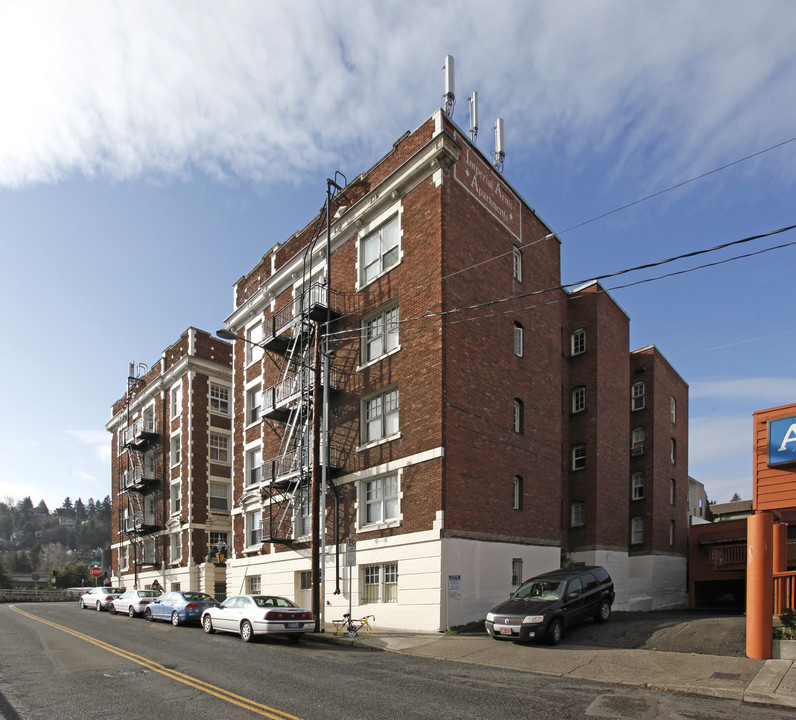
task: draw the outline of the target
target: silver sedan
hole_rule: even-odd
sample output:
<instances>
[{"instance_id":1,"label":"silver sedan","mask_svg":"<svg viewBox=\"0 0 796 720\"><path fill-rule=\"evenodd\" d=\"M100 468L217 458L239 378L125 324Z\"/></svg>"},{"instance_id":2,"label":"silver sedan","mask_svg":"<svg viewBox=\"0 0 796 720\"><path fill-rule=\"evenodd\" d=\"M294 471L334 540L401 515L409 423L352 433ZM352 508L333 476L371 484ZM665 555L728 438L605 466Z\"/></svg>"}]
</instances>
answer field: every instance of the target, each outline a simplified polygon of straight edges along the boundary
<instances>
[{"instance_id":1,"label":"silver sedan","mask_svg":"<svg viewBox=\"0 0 796 720\"><path fill-rule=\"evenodd\" d=\"M288 599L276 596L254 595L241 595L228 598L219 606L206 609L202 615L201 622L205 632L211 633L217 630L239 634L243 641L249 642L257 635L264 634L285 636L292 642L298 641L303 634L314 629L313 617L311 612L300 608Z\"/></svg>"},{"instance_id":2,"label":"silver sedan","mask_svg":"<svg viewBox=\"0 0 796 720\"><path fill-rule=\"evenodd\" d=\"M131 617L138 615L143 615L147 605L162 594L158 590L128 590L120 596L112 601L108 609L111 614L122 613L126 613Z\"/></svg>"}]
</instances>

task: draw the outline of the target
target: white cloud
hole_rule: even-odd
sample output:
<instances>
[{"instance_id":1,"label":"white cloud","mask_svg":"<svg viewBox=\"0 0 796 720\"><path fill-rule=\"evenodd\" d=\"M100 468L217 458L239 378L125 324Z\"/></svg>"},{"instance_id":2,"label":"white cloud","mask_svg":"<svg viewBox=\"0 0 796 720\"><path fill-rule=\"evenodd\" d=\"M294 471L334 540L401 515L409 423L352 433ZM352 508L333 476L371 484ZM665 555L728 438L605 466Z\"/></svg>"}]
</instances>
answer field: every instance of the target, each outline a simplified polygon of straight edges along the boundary
<instances>
[{"instance_id":1,"label":"white cloud","mask_svg":"<svg viewBox=\"0 0 796 720\"><path fill-rule=\"evenodd\" d=\"M111 455L111 449L110 436L108 432L103 430L67 430L65 434L78 442L91 448L96 457L100 460L104 462L110 463ZM92 475L85 476L93 479Z\"/></svg>"},{"instance_id":2,"label":"white cloud","mask_svg":"<svg viewBox=\"0 0 796 720\"><path fill-rule=\"evenodd\" d=\"M436 3L366 2L314 1L268 2L46 2L28 0L24 3L5 3L0 10L0 90L7 111L0 115L0 186L11 187L58 180L76 174L114 178L185 176L197 170L214 176L281 182L347 155L373 154L441 103L443 54L457 56L458 122L466 123L466 98L473 88L480 92L484 130L498 113L507 118L507 135L517 155L533 154L552 141L573 160L586 148L607 148L621 137L621 147L613 165L618 174L626 162L664 174L702 169L791 135L792 93L780 90L796 85L796 64L790 63L796 18L788 1L724 2L720 13L711 5L680 1L657 5L618 0L589 3L446 1Z\"/></svg>"},{"instance_id":3,"label":"white cloud","mask_svg":"<svg viewBox=\"0 0 796 720\"><path fill-rule=\"evenodd\" d=\"M735 458L747 463L751 468L752 444L752 415L725 415L727 416L691 418L689 425L689 467L693 476L702 481L694 472L694 467L704 463L713 464Z\"/></svg>"},{"instance_id":4,"label":"white cloud","mask_svg":"<svg viewBox=\"0 0 796 720\"><path fill-rule=\"evenodd\" d=\"M783 398L789 398L796 397L796 378L740 378L731 380L694 382L690 386L689 397L703 399L708 398L730 400L752 400L760 409L771 403L782 404ZM747 419L751 428L751 414Z\"/></svg>"}]
</instances>

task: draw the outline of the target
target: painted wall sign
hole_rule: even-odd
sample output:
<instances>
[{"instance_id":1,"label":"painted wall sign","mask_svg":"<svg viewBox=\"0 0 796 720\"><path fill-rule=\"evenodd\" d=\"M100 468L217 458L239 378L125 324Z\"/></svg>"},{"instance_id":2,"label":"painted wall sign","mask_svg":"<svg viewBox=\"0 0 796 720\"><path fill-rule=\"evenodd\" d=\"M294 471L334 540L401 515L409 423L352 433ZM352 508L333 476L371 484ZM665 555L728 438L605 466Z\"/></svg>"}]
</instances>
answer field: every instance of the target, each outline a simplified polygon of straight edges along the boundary
<instances>
[{"instance_id":1,"label":"painted wall sign","mask_svg":"<svg viewBox=\"0 0 796 720\"><path fill-rule=\"evenodd\" d=\"M769 421L768 432L768 465L773 466L796 462L796 415Z\"/></svg>"}]
</instances>

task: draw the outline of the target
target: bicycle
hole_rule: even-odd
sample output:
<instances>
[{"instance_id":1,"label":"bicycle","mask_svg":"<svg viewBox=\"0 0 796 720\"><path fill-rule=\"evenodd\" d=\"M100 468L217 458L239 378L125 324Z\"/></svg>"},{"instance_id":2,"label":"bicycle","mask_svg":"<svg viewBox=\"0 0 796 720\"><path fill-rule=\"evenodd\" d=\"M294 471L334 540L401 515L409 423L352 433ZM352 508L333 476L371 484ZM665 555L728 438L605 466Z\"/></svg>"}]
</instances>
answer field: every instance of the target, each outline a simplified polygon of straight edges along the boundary
<instances>
[{"instance_id":1,"label":"bicycle","mask_svg":"<svg viewBox=\"0 0 796 720\"><path fill-rule=\"evenodd\" d=\"M354 637L358 636L359 631L364 629L365 632L372 634L373 630L369 620L375 621L375 615L369 615L359 618L351 618L350 613L345 613L342 620L333 620L332 622L335 628L336 635L340 636L344 635L348 637Z\"/></svg>"}]
</instances>

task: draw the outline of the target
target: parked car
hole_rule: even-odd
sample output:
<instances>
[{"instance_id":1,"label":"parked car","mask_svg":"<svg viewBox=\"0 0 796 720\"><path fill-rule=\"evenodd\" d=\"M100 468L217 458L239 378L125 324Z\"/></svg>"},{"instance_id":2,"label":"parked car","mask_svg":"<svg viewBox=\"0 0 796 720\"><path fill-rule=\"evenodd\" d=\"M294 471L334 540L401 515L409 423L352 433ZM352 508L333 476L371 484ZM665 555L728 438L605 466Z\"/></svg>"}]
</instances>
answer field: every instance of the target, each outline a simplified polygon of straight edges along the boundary
<instances>
[{"instance_id":1,"label":"parked car","mask_svg":"<svg viewBox=\"0 0 796 720\"><path fill-rule=\"evenodd\" d=\"M80 609L93 608L99 611L109 608L111 601L118 597L125 592L124 588L99 586L90 588L81 595L79 601Z\"/></svg>"},{"instance_id":2,"label":"parked car","mask_svg":"<svg viewBox=\"0 0 796 720\"><path fill-rule=\"evenodd\" d=\"M558 570L539 575L521 584L508 600L500 604L487 613L485 624L486 630L493 638L526 641L532 638L545 639L551 644L559 644L565 629L579 622L592 617L599 622L607 622L615 595L613 582L608 572L598 565Z\"/></svg>"},{"instance_id":3,"label":"parked car","mask_svg":"<svg viewBox=\"0 0 796 720\"><path fill-rule=\"evenodd\" d=\"M218 606L218 602L212 597L204 593L191 591L180 592L172 590L152 600L146 607L144 611L144 616L147 621L158 620L166 620L177 626L184 623L193 622L199 623L202 613L206 608Z\"/></svg>"},{"instance_id":4,"label":"parked car","mask_svg":"<svg viewBox=\"0 0 796 720\"><path fill-rule=\"evenodd\" d=\"M284 635L291 641L298 641L304 633L314 629L313 616L311 612L300 608L291 601L283 597L260 595L241 595L229 597L220 606L207 608L201 616L201 622L205 632L212 634L215 630L240 634L242 641L249 642L257 635L264 634Z\"/></svg>"},{"instance_id":5,"label":"parked car","mask_svg":"<svg viewBox=\"0 0 796 720\"><path fill-rule=\"evenodd\" d=\"M87 592L87 588L83 587L68 587L63 592L69 597L78 597Z\"/></svg>"},{"instance_id":6,"label":"parked car","mask_svg":"<svg viewBox=\"0 0 796 720\"><path fill-rule=\"evenodd\" d=\"M131 617L143 614L147 605L162 594L158 591L145 589L141 590L128 590L120 596L112 601L109 607L109 612L115 614L118 612L126 613Z\"/></svg>"}]
</instances>

